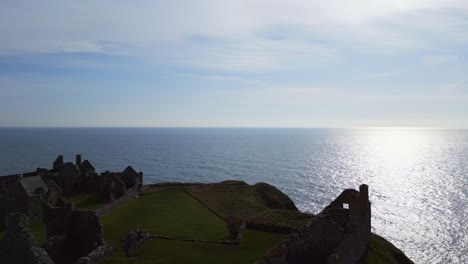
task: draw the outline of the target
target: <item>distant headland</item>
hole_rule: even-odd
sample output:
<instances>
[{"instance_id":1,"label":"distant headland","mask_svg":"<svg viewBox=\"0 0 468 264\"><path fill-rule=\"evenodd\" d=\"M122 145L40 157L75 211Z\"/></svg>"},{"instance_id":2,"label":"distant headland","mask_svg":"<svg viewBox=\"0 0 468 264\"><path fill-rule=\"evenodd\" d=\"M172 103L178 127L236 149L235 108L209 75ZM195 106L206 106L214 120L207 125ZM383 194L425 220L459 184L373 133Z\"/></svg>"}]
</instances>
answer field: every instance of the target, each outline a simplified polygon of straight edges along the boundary
<instances>
[{"instance_id":1,"label":"distant headland","mask_svg":"<svg viewBox=\"0 0 468 264\"><path fill-rule=\"evenodd\" d=\"M81 155L76 155L75 163L68 162L60 155L52 164L52 169L37 168L36 171L0 177L0 258L3 263L41 263L54 264L77 263L161 263L251 263L267 264L298 263L413 263L403 253L383 238L371 233L371 208L368 185L362 184L358 190L346 189L317 215L300 212L288 196L275 187L266 183L248 184L242 181L226 181L218 183L189 183L171 182L143 185L143 174L128 166L121 172L105 172L98 174L90 161L82 159Z\"/></svg>"}]
</instances>

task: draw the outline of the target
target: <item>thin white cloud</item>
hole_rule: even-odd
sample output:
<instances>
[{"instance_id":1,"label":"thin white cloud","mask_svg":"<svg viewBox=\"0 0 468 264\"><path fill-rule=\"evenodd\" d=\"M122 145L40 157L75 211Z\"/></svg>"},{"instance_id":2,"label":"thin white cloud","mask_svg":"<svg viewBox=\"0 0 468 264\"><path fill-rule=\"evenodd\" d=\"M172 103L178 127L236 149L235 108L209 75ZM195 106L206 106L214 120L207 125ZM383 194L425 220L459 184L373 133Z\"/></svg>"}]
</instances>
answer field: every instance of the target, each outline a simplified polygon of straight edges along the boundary
<instances>
[{"instance_id":1,"label":"thin white cloud","mask_svg":"<svg viewBox=\"0 0 468 264\"><path fill-rule=\"evenodd\" d=\"M364 74L361 76L367 79L379 79L389 77L393 75L393 73L389 72L374 72L370 73Z\"/></svg>"},{"instance_id":2,"label":"thin white cloud","mask_svg":"<svg viewBox=\"0 0 468 264\"><path fill-rule=\"evenodd\" d=\"M266 85L266 83L260 80L255 79L245 78L234 76L219 75L211 74L197 74L185 73L171 72L170 74L183 77L195 78L213 81L220 81L225 82L223 81L235 82L252 85L257 86L262 86Z\"/></svg>"},{"instance_id":3,"label":"thin white cloud","mask_svg":"<svg viewBox=\"0 0 468 264\"><path fill-rule=\"evenodd\" d=\"M437 66L448 63L456 61L458 58L457 56L449 55L432 55L434 56L429 56L425 57L423 61L424 65L429 66L433 66L431 67Z\"/></svg>"},{"instance_id":4,"label":"thin white cloud","mask_svg":"<svg viewBox=\"0 0 468 264\"><path fill-rule=\"evenodd\" d=\"M19 0L0 2L0 54L36 53L89 52L117 54L135 57L161 64L173 64L192 67L230 71L266 71L321 63L339 58L344 49L378 52L397 52L424 48L429 49L440 42L455 43L468 43L466 34L468 1L437 0L377 1L366 0L346 1L312 1L308 0L286 1L247 0L225 1L212 0L198 1L81 1L59 0L51 2ZM189 38L195 34L221 40L217 42L192 43ZM282 35L281 40L265 38L257 32L270 32Z\"/></svg>"}]
</instances>

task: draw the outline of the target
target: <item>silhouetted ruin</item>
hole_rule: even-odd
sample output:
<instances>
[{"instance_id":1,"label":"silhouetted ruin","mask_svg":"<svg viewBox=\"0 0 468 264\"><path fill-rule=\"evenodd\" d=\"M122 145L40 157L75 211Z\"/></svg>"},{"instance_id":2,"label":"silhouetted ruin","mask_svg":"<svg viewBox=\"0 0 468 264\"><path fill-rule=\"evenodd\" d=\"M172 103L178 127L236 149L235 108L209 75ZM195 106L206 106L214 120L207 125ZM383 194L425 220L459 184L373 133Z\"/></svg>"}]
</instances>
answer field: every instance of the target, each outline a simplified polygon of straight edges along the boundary
<instances>
[{"instance_id":1,"label":"silhouetted ruin","mask_svg":"<svg viewBox=\"0 0 468 264\"><path fill-rule=\"evenodd\" d=\"M6 223L6 218L9 213L18 212L25 214L29 218L29 222L34 223L41 222L44 218L43 209L46 203L54 207L62 195L66 196L70 196L82 194L98 194L103 200L112 201L126 195L128 189L135 189L140 192L143 182L143 173L135 171L132 167L128 166L121 172L107 172L97 174L93 165L89 160L82 161L82 155L76 155L75 165L71 162L64 162L63 156L59 155L53 163L52 169L47 169L39 168L35 171L21 174L0 177L0 227L4 227Z\"/></svg>"},{"instance_id":2,"label":"silhouetted ruin","mask_svg":"<svg viewBox=\"0 0 468 264\"><path fill-rule=\"evenodd\" d=\"M355 263L362 263L366 258L371 236L371 205L369 201L368 190L368 186L364 184L360 186L359 191L351 189L345 190L302 230L302 232L293 234L276 249L268 254L261 263L264 264L295 264L318 263L336 264Z\"/></svg>"}]
</instances>

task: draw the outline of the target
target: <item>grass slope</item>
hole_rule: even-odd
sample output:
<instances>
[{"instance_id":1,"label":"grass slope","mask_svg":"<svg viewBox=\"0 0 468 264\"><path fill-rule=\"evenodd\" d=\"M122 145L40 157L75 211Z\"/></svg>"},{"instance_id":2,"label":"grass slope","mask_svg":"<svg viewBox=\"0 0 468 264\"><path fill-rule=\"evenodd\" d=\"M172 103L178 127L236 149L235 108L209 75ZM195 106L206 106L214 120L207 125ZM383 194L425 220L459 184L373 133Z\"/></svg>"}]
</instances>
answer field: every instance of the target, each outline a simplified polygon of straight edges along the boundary
<instances>
[{"instance_id":1,"label":"grass slope","mask_svg":"<svg viewBox=\"0 0 468 264\"><path fill-rule=\"evenodd\" d=\"M79 209L84 209L93 210L97 209L101 207L108 202L96 195L90 194L82 194L84 195L80 195L67 198Z\"/></svg>"},{"instance_id":2,"label":"grass slope","mask_svg":"<svg viewBox=\"0 0 468 264\"><path fill-rule=\"evenodd\" d=\"M127 233L136 229L145 229L151 234L165 235L172 236L211 240L223 240L227 238L227 231L225 222L179 188L174 188L141 195L140 198L131 201L101 219L104 230L104 238L114 246L119 248L121 240Z\"/></svg>"},{"instance_id":3,"label":"grass slope","mask_svg":"<svg viewBox=\"0 0 468 264\"><path fill-rule=\"evenodd\" d=\"M240 217L250 223L259 223L273 226L284 227L293 230L301 229L313 216L312 215L303 213L296 210L280 209L270 209L273 208L280 208L286 204L291 208L288 201L284 200L280 195L272 196L277 193L276 188L270 191L263 185L259 188L245 184L212 184L184 187L188 192L225 219L234 216ZM276 207L271 201L278 201ZM269 197L267 200L261 197ZM260 189L263 193L258 193Z\"/></svg>"},{"instance_id":4,"label":"grass slope","mask_svg":"<svg viewBox=\"0 0 468 264\"><path fill-rule=\"evenodd\" d=\"M413 263L402 251L397 248L391 243L383 238L373 233L371 239L371 244L369 250L366 263L369 264L411 264Z\"/></svg>"}]
</instances>

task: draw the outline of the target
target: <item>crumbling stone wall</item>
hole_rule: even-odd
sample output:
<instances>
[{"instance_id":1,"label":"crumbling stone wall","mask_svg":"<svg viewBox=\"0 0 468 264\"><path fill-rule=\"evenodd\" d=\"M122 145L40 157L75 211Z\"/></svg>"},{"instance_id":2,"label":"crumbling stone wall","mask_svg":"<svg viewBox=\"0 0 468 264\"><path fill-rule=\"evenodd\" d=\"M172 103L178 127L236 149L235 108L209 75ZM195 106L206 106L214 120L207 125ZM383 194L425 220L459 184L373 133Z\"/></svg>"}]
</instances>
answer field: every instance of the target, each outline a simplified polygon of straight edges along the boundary
<instances>
[{"instance_id":1,"label":"crumbling stone wall","mask_svg":"<svg viewBox=\"0 0 468 264\"><path fill-rule=\"evenodd\" d=\"M6 218L7 210L6 203L7 199L5 195L0 195L0 228L4 228L6 225Z\"/></svg>"},{"instance_id":2,"label":"crumbling stone wall","mask_svg":"<svg viewBox=\"0 0 468 264\"><path fill-rule=\"evenodd\" d=\"M33 223L41 223L43 220L43 201L40 195L36 195L34 196L26 198L28 199L28 204L26 212L30 222Z\"/></svg>"},{"instance_id":3,"label":"crumbling stone wall","mask_svg":"<svg viewBox=\"0 0 468 264\"><path fill-rule=\"evenodd\" d=\"M68 233L69 227L70 219L74 210L73 204L62 199L55 205L58 207L54 207L49 204L44 204L44 210L45 212L44 217L44 221L46 224L46 234L48 239L54 236L59 235L63 235Z\"/></svg>"},{"instance_id":4,"label":"crumbling stone wall","mask_svg":"<svg viewBox=\"0 0 468 264\"><path fill-rule=\"evenodd\" d=\"M20 183L20 178L19 178L13 183L12 183L7 191L6 198L7 198L6 205L6 211L7 213L12 212L17 212L22 213L28 215L29 200L28 196L25 192Z\"/></svg>"},{"instance_id":5,"label":"crumbling stone wall","mask_svg":"<svg viewBox=\"0 0 468 264\"><path fill-rule=\"evenodd\" d=\"M28 220L26 215L19 213L12 213L8 215L8 228L4 238L0 243L0 259L2 264L14 264L18 263L27 264L53 264L53 263L49 256L42 248L38 247L28 227Z\"/></svg>"},{"instance_id":6,"label":"crumbling stone wall","mask_svg":"<svg viewBox=\"0 0 468 264\"><path fill-rule=\"evenodd\" d=\"M47 184L49 188L49 189L46 195L46 201L43 201L50 204L53 206L55 206L60 198L62 197L63 193L62 189L60 188L50 176L45 175L41 177Z\"/></svg>"},{"instance_id":7,"label":"crumbling stone wall","mask_svg":"<svg viewBox=\"0 0 468 264\"><path fill-rule=\"evenodd\" d=\"M82 211L78 210L72 212L70 227L68 237L72 245L74 250L74 254L78 257L85 256L98 247L105 244L103 237L103 229L99 219L93 211L86 210Z\"/></svg>"},{"instance_id":8,"label":"crumbling stone wall","mask_svg":"<svg viewBox=\"0 0 468 264\"><path fill-rule=\"evenodd\" d=\"M113 248L109 245L104 245L97 248L84 257L82 257L75 263L78 264L95 264L99 263L114 252Z\"/></svg>"},{"instance_id":9,"label":"crumbling stone wall","mask_svg":"<svg viewBox=\"0 0 468 264\"><path fill-rule=\"evenodd\" d=\"M47 207L48 217L46 218L47 228L47 236L46 249L55 264L65 264L72 263L86 256L100 247L105 246L105 242L103 239L103 230L98 218L93 211L83 210L74 210L72 204L64 201L62 207L55 208L48 205ZM95 254L100 255L97 251Z\"/></svg>"},{"instance_id":10,"label":"crumbling stone wall","mask_svg":"<svg viewBox=\"0 0 468 264\"><path fill-rule=\"evenodd\" d=\"M127 193L126 185L124 183L117 175L113 173L110 173L100 177L105 177L105 189L103 193L103 194L107 200L111 201L111 202L122 197L126 195Z\"/></svg>"},{"instance_id":11,"label":"crumbling stone wall","mask_svg":"<svg viewBox=\"0 0 468 264\"><path fill-rule=\"evenodd\" d=\"M358 192L351 196L346 201L349 205L349 220L346 227L345 237L341 242L338 248L328 260L327 264L344 264L359 263L363 262L364 258L367 253L371 238L371 208L368 196L368 186L363 184L360 187Z\"/></svg>"}]
</instances>

